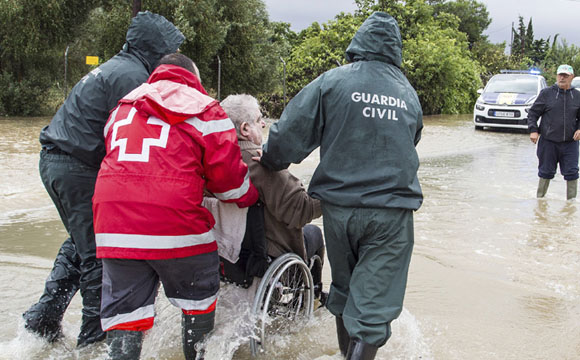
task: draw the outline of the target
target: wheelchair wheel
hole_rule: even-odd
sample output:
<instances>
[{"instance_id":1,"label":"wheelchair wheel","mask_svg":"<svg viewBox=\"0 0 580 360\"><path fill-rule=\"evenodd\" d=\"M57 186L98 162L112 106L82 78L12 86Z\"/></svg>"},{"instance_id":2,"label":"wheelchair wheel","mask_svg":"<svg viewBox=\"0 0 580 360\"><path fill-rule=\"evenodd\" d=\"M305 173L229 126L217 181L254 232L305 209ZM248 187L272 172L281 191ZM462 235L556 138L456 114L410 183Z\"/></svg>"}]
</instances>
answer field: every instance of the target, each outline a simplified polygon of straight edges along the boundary
<instances>
[{"instance_id":1,"label":"wheelchair wheel","mask_svg":"<svg viewBox=\"0 0 580 360\"><path fill-rule=\"evenodd\" d=\"M250 340L252 355L256 356L260 351L264 351L267 346L267 334L278 334L282 332L288 332L296 328L296 322L308 319L312 316L314 299L314 284L309 268L297 254L288 253L277 258L268 268L261 281L255 296L252 311L256 324L257 333Z\"/></svg>"}]
</instances>

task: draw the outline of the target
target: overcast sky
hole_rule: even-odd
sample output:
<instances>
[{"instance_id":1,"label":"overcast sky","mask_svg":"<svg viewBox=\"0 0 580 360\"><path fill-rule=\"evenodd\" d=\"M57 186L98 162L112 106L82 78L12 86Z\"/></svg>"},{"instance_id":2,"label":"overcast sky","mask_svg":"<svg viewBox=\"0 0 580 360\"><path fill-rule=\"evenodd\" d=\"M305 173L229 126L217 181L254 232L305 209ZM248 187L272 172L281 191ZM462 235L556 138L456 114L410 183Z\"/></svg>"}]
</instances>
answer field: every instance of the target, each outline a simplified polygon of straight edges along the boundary
<instances>
[{"instance_id":1,"label":"overcast sky","mask_svg":"<svg viewBox=\"0 0 580 360\"><path fill-rule=\"evenodd\" d=\"M477 0L485 4L492 20L491 24L484 33L489 36L489 40L493 43L505 41L509 44L511 34L510 30L513 22L516 28L518 24L518 16L523 16L525 26L532 19L535 39L544 38L559 33L559 39L565 38L568 44L580 45L580 0ZM342 11L352 13L357 8L353 0L264 0L272 21L282 21L291 23L293 31L299 31L309 26L312 22L317 21L323 23L334 18L334 16Z\"/></svg>"}]
</instances>

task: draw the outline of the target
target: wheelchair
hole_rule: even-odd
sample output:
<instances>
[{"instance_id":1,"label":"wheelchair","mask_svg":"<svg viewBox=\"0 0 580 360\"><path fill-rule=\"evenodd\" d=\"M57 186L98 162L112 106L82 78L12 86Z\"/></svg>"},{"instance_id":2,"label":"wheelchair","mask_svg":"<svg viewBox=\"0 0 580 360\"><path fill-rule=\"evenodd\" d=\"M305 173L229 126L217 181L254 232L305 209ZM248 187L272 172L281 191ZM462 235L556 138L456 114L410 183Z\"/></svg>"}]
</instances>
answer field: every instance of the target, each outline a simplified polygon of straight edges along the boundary
<instances>
[{"instance_id":1,"label":"wheelchair","mask_svg":"<svg viewBox=\"0 0 580 360\"><path fill-rule=\"evenodd\" d=\"M310 259L308 266L300 256L293 253L286 253L272 261L267 254L264 226L264 211L263 204L259 202L249 208L247 217L246 230L241 248L239 260L234 264L220 257L220 276L222 281L235 284L244 288L248 288L252 285L254 277L261 278L254 299L251 310L251 316L254 322L255 334L249 338L252 356L266 352L268 347L268 335L277 334L296 328L298 323L306 321L312 317L315 300L322 293L321 284L314 284L311 270L317 266L322 270L322 261L319 256L315 255Z\"/></svg>"}]
</instances>

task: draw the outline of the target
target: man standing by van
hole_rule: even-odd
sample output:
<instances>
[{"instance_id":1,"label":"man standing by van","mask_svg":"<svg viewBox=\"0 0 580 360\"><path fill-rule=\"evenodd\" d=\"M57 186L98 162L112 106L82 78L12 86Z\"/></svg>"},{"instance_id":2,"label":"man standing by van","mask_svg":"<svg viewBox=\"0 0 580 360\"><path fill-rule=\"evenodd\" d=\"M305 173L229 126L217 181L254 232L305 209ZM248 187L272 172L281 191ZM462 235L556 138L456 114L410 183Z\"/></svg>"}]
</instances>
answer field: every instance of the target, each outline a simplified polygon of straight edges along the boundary
<instances>
[{"instance_id":1,"label":"man standing by van","mask_svg":"<svg viewBox=\"0 0 580 360\"><path fill-rule=\"evenodd\" d=\"M580 125L580 93L571 87L571 83L574 77L574 72L572 66L564 64L559 66L557 70L557 83L550 87L543 89L530 109L528 116L528 127L532 143L537 144L537 154L539 161L538 171L539 181L537 192L537 198L545 197L550 181L555 175L557 166L559 163L561 173L567 182L567 200L575 198L577 194L577 185L579 174L579 155ZM539 127L537 122L541 116L541 121Z\"/></svg>"}]
</instances>

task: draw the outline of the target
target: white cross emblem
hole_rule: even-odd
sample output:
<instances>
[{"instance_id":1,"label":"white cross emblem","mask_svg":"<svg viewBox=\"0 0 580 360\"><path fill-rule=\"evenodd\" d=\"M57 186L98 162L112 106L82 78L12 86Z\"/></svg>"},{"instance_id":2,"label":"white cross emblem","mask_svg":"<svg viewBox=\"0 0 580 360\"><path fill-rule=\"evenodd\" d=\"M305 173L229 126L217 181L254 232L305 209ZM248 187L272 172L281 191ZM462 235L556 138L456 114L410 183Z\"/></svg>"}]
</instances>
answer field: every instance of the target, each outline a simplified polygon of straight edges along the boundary
<instances>
[{"instance_id":1,"label":"white cross emblem","mask_svg":"<svg viewBox=\"0 0 580 360\"><path fill-rule=\"evenodd\" d=\"M151 146L155 146L163 148L166 148L170 128L169 124L155 117L151 116L148 119L147 124L156 125L161 126L161 133L159 139L142 137L142 144L141 153L135 154L127 153L126 150L128 138L123 138L117 139L117 133L119 128L131 124L137 110L133 107L130 111L126 119L118 121L113 124L113 129L111 145L111 152L115 147L119 147L118 161L148 162L149 160L150 150Z\"/></svg>"}]
</instances>

